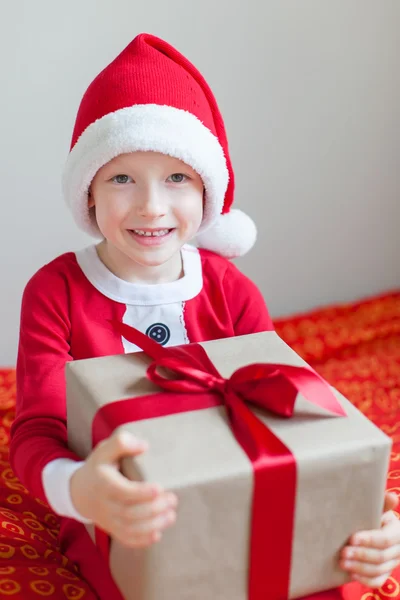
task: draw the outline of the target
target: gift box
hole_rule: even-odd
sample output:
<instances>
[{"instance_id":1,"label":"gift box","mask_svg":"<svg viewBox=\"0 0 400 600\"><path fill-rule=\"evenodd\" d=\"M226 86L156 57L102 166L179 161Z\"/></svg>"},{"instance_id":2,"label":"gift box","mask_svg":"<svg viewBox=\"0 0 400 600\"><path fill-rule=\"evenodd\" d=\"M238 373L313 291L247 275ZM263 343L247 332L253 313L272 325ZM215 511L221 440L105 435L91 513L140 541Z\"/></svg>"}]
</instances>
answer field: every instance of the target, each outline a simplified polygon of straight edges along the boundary
<instances>
[{"instance_id":1,"label":"gift box","mask_svg":"<svg viewBox=\"0 0 400 600\"><path fill-rule=\"evenodd\" d=\"M126 600L276 600L293 599L342 585L349 578L338 566L338 554L353 532L380 527L391 441L336 390L327 385L274 331L166 349L123 324L120 332L146 352L75 361L66 366L69 446L84 459L94 445L120 427L149 442L150 449L141 457L123 459L121 469L128 478L158 483L177 494L179 503L177 523L164 533L162 541L144 550L129 549L89 525L88 530L108 561L114 579Z\"/></svg>"}]
</instances>

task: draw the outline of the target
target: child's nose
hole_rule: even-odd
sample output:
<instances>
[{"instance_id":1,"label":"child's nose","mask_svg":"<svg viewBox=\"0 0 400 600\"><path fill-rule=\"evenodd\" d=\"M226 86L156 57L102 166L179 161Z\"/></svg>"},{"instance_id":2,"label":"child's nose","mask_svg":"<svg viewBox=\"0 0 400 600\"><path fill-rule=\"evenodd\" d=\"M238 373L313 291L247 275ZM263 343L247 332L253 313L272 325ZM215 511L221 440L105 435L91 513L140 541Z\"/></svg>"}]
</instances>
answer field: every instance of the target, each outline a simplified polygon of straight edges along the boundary
<instances>
[{"instance_id":1,"label":"child's nose","mask_svg":"<svg viewBox=\"0 0 400 600\"><path fill-rule=\"evenodd\" d=\"M159 217L165 215L167 210L167 206L165 200L159 190L153 188L151 189L143 190L140 199L139 208L139 212L140 216L148 218L154 218Z\"/></svg>"}]
</instances>

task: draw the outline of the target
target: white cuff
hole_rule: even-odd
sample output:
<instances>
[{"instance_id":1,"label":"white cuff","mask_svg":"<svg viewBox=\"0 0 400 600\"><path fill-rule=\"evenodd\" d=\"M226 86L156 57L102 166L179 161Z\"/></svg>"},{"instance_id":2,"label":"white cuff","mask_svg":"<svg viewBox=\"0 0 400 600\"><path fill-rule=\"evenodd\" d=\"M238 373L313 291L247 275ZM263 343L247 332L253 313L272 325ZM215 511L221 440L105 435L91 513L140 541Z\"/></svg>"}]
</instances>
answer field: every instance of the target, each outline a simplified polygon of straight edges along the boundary
<instances>
[{"instance_id":1,"label":"white cuff","mask_svg":"<svg viewBox=\"0 0 400 600\"><path fill-rule=\"evenodd\" d=\"M49 462L42 471L42 481L47 501L56 514L73 519L82 523L88 524L92 522L91 520L83 517L75 508L72 502L70 490L70 482L72 477L76 470L82 466L83 461L75 461L68 458L60 458Z\"/></svg>"}]
</instances>

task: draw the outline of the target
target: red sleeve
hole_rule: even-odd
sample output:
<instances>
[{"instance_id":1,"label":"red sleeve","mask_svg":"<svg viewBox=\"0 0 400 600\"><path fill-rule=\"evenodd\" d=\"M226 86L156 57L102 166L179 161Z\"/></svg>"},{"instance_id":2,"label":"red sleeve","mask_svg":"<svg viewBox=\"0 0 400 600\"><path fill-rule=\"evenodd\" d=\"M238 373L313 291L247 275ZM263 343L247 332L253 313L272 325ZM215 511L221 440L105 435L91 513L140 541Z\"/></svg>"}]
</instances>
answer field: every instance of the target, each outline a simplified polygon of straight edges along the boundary
<instances>
[{"instance_id":1,"label":"red sleeve","mask_svg":"<svg viewBox=\"0 0 400 600\"><path fill-rule=\"evenodd\" d=\"M274 330L274 326L270 316L264 299L256 284L241 272L233 263L230 262L224 277L224 288L229 305L235 332L237 336Z\"/></svg>"},{"instance_id":2,"label":"red sleeve","mask_svg":"<svg viewBox=\"0 0 400 600\"><path fill-rule=\"evenodd\" d=\"M46 500L42 484L42 470L49 461L62 457L79 460L77 456L67 448L66 405L65 364L72 359L69 353L70 326L69 315L69 297L67 283L63 276L54 270L44 267L30 281L25 289L22 301L19 345L17 365L17 392L16 417L11 430L10 457L11 464L16 474L28 490L37 497Z\"/></svg>"}]
</instances>

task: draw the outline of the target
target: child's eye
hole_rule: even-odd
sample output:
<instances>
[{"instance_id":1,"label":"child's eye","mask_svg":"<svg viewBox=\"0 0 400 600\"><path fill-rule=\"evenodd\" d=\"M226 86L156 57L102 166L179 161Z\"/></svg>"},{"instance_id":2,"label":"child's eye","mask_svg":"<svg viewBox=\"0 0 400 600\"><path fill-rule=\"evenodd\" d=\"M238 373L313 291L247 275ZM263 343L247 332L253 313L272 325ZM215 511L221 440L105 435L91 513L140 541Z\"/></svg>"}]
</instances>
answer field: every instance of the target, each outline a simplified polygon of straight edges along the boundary
<instances>
[{"instance_id":1,"label":"child's eye","mask_svg":"<svg viewBox=\"0 0 400 600\"><path fill-rule=\"evenodd\" d=\"M132 178L127 175L121 174L115 176L110 180L113 182L119 184L125 184L133 181Z\"/></svg>"},{"instance_id":2,"label":"child's eye","mask_svg":"<svg viewBox=\"0 0 400 600\"><path fill-rule=\"evenodd\" d=\"M171 182L176 183L181 183L187 180L189 178L185 175L180 173L177 173L173 174L168 178Z\"/></svg>"}]
</instances>

